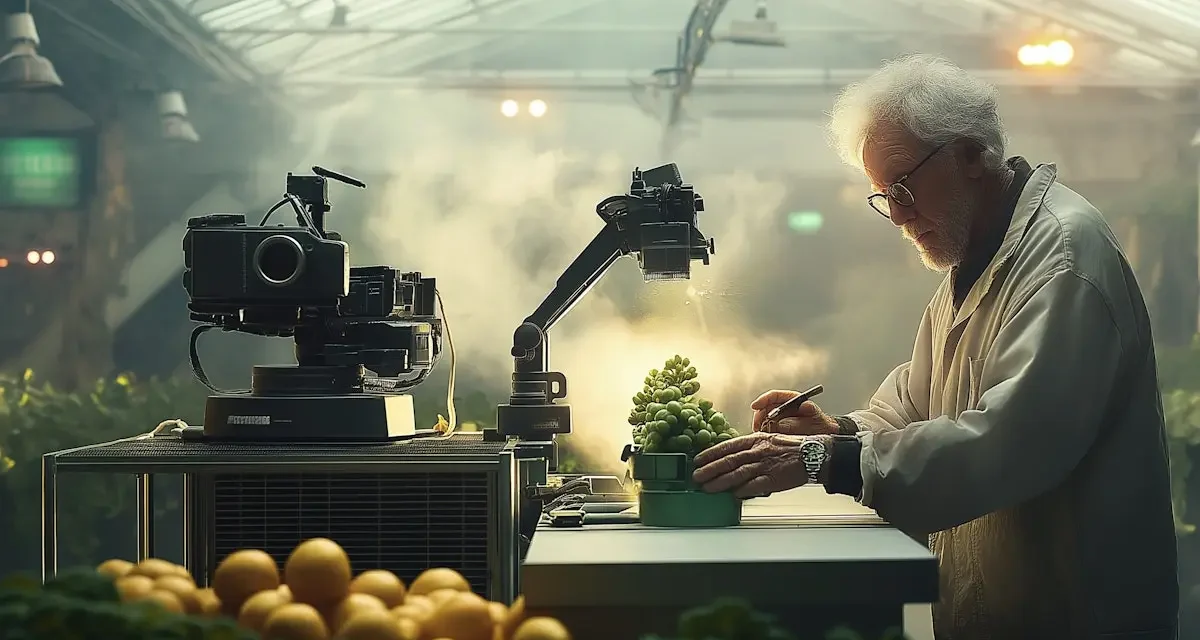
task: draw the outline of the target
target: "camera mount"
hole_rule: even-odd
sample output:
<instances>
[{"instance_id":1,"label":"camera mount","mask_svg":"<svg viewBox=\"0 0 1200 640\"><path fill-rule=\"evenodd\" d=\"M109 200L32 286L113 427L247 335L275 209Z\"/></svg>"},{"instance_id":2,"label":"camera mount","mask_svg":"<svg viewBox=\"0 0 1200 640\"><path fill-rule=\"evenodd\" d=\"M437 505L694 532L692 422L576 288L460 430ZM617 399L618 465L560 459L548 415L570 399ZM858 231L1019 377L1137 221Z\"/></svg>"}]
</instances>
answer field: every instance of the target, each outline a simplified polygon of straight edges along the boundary
<instances>
[{"instance_id":1,"label":"camera mount","mask_svg":"<svg viewBox=\"0 0 1200 640\"><path fill-rule=\"evenodd\" d=\"M329 213L328 178L364 189L362 181L315 166L312 175L288 175L286 194L256 225L248 225L243 214L216 214L190 219L184 240L185 280L191 318L201 323L192 333L189 352L195 376L215 393L206 400L204 436L240 440L377 440L416 436L412 397L402 393L423 381L439 360L444 327L435 280L417 272L403 273L386 266L350 267L349 248L337 233L325 230L325 217ZM201 334L214 328L256 335L294 338L296 366L255 366L249 391L221 392L209 382L198 360L197 341ZM266 226L271 214L289 204L295 213L297 226Z\"/></svg>"},{"instance_id":2,"label":"camera mount","mask_svg":"<svg viewBox=\"0 0 1200 640\"><path fill-rule=\"evenodd\" d=\"M705 237L697 227L697 213L704 210L703 201L690 184L684 184L675 163L644 171L634 169L629 193L604 199L595 209L605 225L559 278L554 288L537 308L515 331L511 353L515 360L510 401L497 407L496 430L484 435L496 439L512 437L533 441L550 441L558 434L571 433L570 405L555 403L567 395L566 378L561 372L549 371L548 332L596 283L619 257L636 255L645 281L677 280L690 278L692 260L701 260L706 266L715 250L714 240Z\"/></svg>"}]
</instances>

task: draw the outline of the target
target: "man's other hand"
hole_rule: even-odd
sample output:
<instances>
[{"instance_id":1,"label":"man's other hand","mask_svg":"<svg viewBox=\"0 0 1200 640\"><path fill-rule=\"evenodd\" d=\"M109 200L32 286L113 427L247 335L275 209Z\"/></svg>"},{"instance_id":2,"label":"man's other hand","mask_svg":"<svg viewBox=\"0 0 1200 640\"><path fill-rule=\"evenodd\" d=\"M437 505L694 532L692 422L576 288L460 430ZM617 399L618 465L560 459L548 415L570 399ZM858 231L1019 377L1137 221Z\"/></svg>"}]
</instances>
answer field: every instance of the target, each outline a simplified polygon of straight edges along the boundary
<instances>
[{"instance_id":1,"label":"man's other hand","mask_svg":"<svg viewBox=\"0 0 1200 640\"><path fill-rule=\"evenodd\" d=\"M806 484L809 480L800 447L809 438L760 432L737 437L720 443L697 454L694 461L696 469L692 480L702 486L703 490L710 493L732 491L737 498L747 499L784 491Z\"/></svg>"},{"instance_id":2,"label":"man's other hand","mask_svg":"<svg viewBox=\"0 0 1200 640\"><path fill-rule=\"evenodd\" d=\"M835 435L839 432L837 422L821 410L815 403L809 401L781 412L774 421L767 421L767 413L801 394L797 391L773 390L763 394L752 403L751 407L754 411L752 427L755 432L779 433L793 435Z\"/></svg>"}]
</instances>

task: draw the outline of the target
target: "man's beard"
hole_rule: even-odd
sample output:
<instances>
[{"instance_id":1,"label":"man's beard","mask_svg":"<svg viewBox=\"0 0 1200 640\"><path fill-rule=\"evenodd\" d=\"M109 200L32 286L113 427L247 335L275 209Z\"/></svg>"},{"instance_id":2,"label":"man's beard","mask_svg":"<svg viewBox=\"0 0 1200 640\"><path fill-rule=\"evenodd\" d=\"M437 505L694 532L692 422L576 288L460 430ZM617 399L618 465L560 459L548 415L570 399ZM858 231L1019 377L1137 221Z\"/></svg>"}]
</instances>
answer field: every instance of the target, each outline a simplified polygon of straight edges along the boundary
<instances>
[{"instance_id":1,"label":"man's beard","mask_svg":"<svg viewBox=\"0 0 1200 640\"><path fill-rule=\"evenodd\" d=\"M939 222L931 227L918 228L912 231L905 229L904 234L916 246L921 261L927 268L940 273L945 273L962 262L966 255L969 238L972 213L970 204L964 193L956 193L952 200L948 202L939 217ZM927 234L918 243L917 238L921 234Z\"/></svg>"}]
</instances>

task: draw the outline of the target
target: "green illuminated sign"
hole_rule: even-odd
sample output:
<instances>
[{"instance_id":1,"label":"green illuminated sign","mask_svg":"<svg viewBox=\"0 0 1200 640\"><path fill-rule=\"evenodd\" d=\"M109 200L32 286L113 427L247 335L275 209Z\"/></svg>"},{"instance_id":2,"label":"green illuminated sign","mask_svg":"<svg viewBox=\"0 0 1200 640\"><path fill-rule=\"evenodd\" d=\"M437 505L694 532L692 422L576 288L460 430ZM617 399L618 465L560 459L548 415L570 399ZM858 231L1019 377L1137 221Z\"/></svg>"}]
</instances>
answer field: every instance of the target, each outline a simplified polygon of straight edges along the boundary
<instances>
[{"instance_id":1,"label":"green illuminated sign","mask_svg":"<svg viewBox=\"0 0 1200 640\"><path fill-rule=\"evenodd\" d=\"M819 232L823 224L823 217L821 213L814 211L802 211L788 214L787 220L789 228L796 232L808 234Z\"/></svg>"},{"instance_id":2,"label":"green illuminated sign","mask_svg":"<svg viewBox=\"0 0 1200 640\"><path fill-rule=\"evenodd\" d=\"M79 203L80 165L77 140L67 138L0 138L0 208L43 207L74 207Z\"/></svg>"}]
</instances>

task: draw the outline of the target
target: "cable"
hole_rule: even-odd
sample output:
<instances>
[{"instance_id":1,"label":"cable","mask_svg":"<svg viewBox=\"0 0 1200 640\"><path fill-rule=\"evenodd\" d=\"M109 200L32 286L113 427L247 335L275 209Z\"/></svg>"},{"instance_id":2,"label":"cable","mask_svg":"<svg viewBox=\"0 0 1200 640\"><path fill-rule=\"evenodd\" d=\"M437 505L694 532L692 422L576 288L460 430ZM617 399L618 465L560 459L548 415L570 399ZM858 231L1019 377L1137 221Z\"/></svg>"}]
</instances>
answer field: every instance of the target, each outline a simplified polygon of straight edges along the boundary
<instances>
[{"instance_id":1,"label":"cable","mask_svg":"<svg viewBox=\"0 0 1200 640\"><path fill-rule=\"evenodd\" d=\"M440 290L434 289L439 312L442 317L442 323L450 358L450 367L448 375L447 395L446 406L448 415L444 418L439 413L437 425L434 429L441 433L440 438L448 438L452 436L457 426L456 411L454 401L454 396L456 369L456 353L442 296Z\"/></svg>"},{"instance_id":2,"label":"cable","mask_svg":"<svg viewBox=\"0 0 1200 640\"><path fill-rule=\"evenodd\" d=\"M260 221L258 226L265 226L267 222L273 213L284 205L290 202L285 198L282 199L269 209L264 216Z\"/></svg>"},{"instance_id":3,"label":"cable","mask_svg":"<svg viewBox=\"0 0 1200 640\"><path fill-rule=\"evenodd\" d=\"M133 439L139 440L150 439L156 437L169 436L177 436L190 427L186 421L177 418L162 421L151 431L137 436Z\"/></svg>"}]
</instances>

